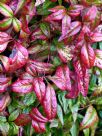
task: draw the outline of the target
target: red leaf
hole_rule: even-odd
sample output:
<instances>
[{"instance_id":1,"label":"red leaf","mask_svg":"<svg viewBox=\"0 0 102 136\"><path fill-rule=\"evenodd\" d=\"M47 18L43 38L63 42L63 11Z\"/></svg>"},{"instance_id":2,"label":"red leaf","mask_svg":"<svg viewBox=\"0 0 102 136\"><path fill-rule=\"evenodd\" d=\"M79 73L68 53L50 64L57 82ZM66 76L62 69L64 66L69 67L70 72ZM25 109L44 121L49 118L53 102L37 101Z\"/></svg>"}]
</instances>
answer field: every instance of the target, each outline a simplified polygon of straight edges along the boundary
<instances>
[{"instance_id":1,"label":"red leaf","mask_svg":"<svg viewBox=\"0 0 102 136\"><path fill-rule=\"evenodd\" d=\"M34 78L33 83L34 91L39 101L42 103L43 99L45 95L45 85L43 81L43 78Z\"/></svg>"},{"instance_id":2,"label":"red leaf","mask_svg":"<svg viewBox=\"0 0 102 136\"><path fill-rule=\"evenodd\" d=\"M37 122L34 120L32 120L32 126L34 129L36 133L41 133L45 132L46 128L45 130L45 123Z\"/></svg>"},{"instance_id":3,"label":"red leaf","mask_svg":"<svg viewBox=\"0 0 102 136\"><path fill-rule=\"evenodd\" d=\"M25 93L23 94L31 92L33 88L32 83L28 80L19 80L17 81L12 84L12 88L13 92L21 93Z\"/></svg>"},{"instance_id":4,"label":"red leaf","mask_svg":"<svg viewBox=\"0 0 102 136\"><path fill-rule=\"evenodd\" d=\"M88 68L90 68L94 66L95 59L95 55L94 50L91 46L90 44L86 43L84 43L81 49L81 62Z\"/></svg>"},{"instance_id":5,"label":"red leaf","mask_svg":"<svg viewBox=\"0 0 102 136\"><path fill-rule=\"evenodd\" d=\"M71 20L70 16L66 15L65 15L62 20L62 34L63 36L66 35L67 32L70 27L71 21Z\"/></svg>"},{"instance_id":6,"label":"red leaf","mask_svg":"<svg viewBox=\"0 0 102 136\"><path fill-rule=\"evenodd\" d=\"M25 114L23 113L21 114L17 117L15 121L14 121L17 126L24 126L31 122L31 118L30 118L29 114Z\"/></svg>"},{"instance_id":7,"label":"red leaf","mask_svg":"<svg viewBox=\"0 0 102 136\"><path fill-rule=\"evenodd\" d=\"M49 83L46 89L46 93L45 96L43 100L43 107L47 117L49 120L54 118L56 116L57 110L57 103L56 96L55 92L53 88Z\"/></svg>"},{"instance_id":8,"label":"red leaf","mask_svg":"<svg viewBox=\"0 0 102 136\"><path fill-rule=\"evenodd\" d=\"M49 79L56 84L57 87L64 91L66 90L68 90L66 91L71 90L71 83L69 75L69 67L68 69L67 65L66 65L62 67L60 66L57 68L55 76L51 77L49 75Z\"/></svg>"},{"instance_id":9,"label":"red leaf","mask_svg":"<svg viewBox=\"0 0 102 136\"><path fill-rule=\"evenodd\" d=\"M89 76L88 69L84 66L81 64L80 59L79 61L76 57L73 62L73 63L75 70L76 74L76 78L78 86L78 90L82 93L83 96L86 96L88 92L89 80Z\"/></svg>"},{"instance_id":10,"label":"red leaf","mask_svg":"<svg viewBox=\"0 0 102 136\"><path fill-rule=\"evenodd\" d=\"M74 36L75 35L80 31L81 27L81 22L77 21L73 22L72 22L70 26L70 30L69 28L66 34L67 35L61 35L59 39L59 41L61 41L71 36Z\"/></svg>"},{"instance_id":11,"label":"red leaf","mask_svg":"<svg viewBox=\"0 0 102 136\"><path fill-rule=\"evenodd\" d=\"M10 67L10 71L12 71L22 67L23 66L27 63L28 56L28 52L26 48L21 45L21 43L17 42L16 42L13 49L11 54L10 57L11 66Z\"/></svg>"},{"instance_id":12,"label":"red leaf","mask_svg":"<svg viewBox=\"0 0 102 136\"><path fill-rule=\"evenodd\" d=\"M41 123L45 123L48 122L48 119L46 118L41 114L37 108L33 108L30 112L30 116L33 120Z\"/></svg>"},{"instance_id":13,"label":"red leaf","mask_svg":"<svg viewBox=\"0 0 102 136\"><path fill-rule=\"evenodd\" d=\"M61 9L53 13L47 17L46 16L45 21L55 21L62 20L62 18L63 18L65 14L65 10L63 9Z\"/></svg>"},{"instance_id":14,"label":"red leaf","mask_svg":"<svg viewBox=\"0 0 102 136\"><path fill-rule=\"evenodd\" d=\"M53 65L49 63L40 62L35 60L30 60L27 65L26 69L28 73L32 75L35 75L36 72L40 73L40 74L46 74L53 71ZM34 72L34 74L32 72ZM28 67L30 67L28 68ZM29 69L29 70L28 70Z\"/></svg>"}]
</instances>

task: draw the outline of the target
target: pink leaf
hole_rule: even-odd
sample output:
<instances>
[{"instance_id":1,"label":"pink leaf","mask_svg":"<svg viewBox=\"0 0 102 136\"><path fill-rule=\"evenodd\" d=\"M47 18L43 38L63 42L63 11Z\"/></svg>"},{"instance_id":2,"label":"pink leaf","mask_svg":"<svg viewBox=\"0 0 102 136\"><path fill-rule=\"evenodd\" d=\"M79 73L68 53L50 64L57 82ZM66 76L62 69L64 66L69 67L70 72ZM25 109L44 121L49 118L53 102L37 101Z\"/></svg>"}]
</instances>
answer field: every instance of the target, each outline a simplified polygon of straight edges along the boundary
<instances>
[{"instance_id":1,"label":"pink leaf","mask_svg":"<svg viewBox=\"0 0 102 136\"><path fill-rule=\"evenodd\" d=\"M94 66L95 56L94 50L91 46L90 44L86 43L84 43L81 49L81 60L84 65L88 68L90 68Z\"/></svg>"},{"instance_id":2,"label":"pink leaf","mask_svg":"<svg viewBox=\"0 0 102 136\"><path fill-rule=\"evenodd\" d=\"M45 123L37 122L34 120L32 120L32 126L34 129L36 133L41 133L45 132L46 128L45 130Z\"/></svg>"},{"instance_id":3,"label":"pink leaf","mask_svg":"<svg viewBox=\"0 0 102 136\"><path fill-rule=\"evenodd\" d=\"M55 76L50 77L49 75L49 78L50 80L55 83L57 87L64 91L66 90L68 90L66 91L71 90L71 83L69 75L69 67L68 69L67 65L66 65L62 67L60 66L57 68Z\"/></svg>"},{"instance_id":4,"label":"pink leaf","mask_svg":"<svg viewBox=\"0 0 102 136\"><path fill-rule=\"evenodd\" d=\"M65 15L62 20L62 34L63 36L66 35L67 32L70 27L71 21L71 20L70 16L66 15Z\"/></svg>"},{"instance_id":5,"label":"pink leaf","mask_svg":"<svg viewBox=\"0 0 102 136\"><path fill-rule=\"evenodd\" d=\"M46 92L45 88L45 85L43 79L44 78L34 78L33 83L34 91L39 101L42 102L45 95L45 90Z\"/></svg>"},{"instance_id":6,"label":"pink leaf","mask_svg":"<svg viewBox=\"0 0 102 136\"><path fill-rule=\"evenodd\" d=\"M56 96L55 92L53 88L49 83L46 89L46 93L45 96L43 100L43 107L46 115L48 119L52 119L56 116L57 110L57 103Z\"/></svg>"},{"instance_id":7,"label":"pink leaf","mask_svg":"<svg viewBox=\"0 0 102 136\"><path fill-rule=\"evenodd\" d=\"M43 116L39 111L37 108L33 108L30 112L30 117L34 120L38 122L44 123L48 122L48 119Z\"/></svg>"},{"instance_id":8,"label":"pink leaf","mask_svg":"<svg viewBox=\"0 0 102 136\"><path fill-rule=\"evenodd\" d=\"M27 93L31 92L33 88L32 83L28 80L19 80L17 81L12 84L12 88L13 92L26 94Z\"/></svg>"}]
</instances>

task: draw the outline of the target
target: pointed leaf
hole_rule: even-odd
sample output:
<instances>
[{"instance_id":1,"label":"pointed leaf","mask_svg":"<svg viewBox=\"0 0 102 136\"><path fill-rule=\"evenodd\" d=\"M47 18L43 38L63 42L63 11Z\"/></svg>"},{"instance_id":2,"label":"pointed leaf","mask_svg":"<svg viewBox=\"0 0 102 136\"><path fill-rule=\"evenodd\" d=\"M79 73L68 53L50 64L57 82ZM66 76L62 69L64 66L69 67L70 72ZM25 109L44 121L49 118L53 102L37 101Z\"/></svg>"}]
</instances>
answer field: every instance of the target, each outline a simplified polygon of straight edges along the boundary
<instances>
[{"instance_id":1,"label":"pointed leaf","mask_svg":"<svg viewBox=\"0 0 102 136\"><path fill-rule=\"evenodd\" d=\"M91 127L95 124L94 123L98 122L99 118L98 120L98 117L97 113L94 107L93 109L93 106L89 106L89 108L87 110L84 118L80 125L80 129L90 128Z\"/></svg>"},{"instance_id":2,"label":"pointed leaf","mask_svg":"<svg viewBox=\"0 0 102 136\"><path fill-rule=\"evenodd\" d=\"M33 88L32 83L29 82L29 80L19 80L17 81L12 84L12 88L13 92L21 93L25 93L23 94L31 92Z\"/></svg>"},{"instance_id":3,"label":"pointed leaf","mask_svg":"<svg viewBox=\"0 0 102 136\"><path fill-rule=\"evenodd\" d=\"M37 122L34 120L32 120L32 126L34 129L36 133L41 133L45 132L45 123Z\"/></svg>"},{"instance_id":4,"label":"pointed leaf","mask_svg":"<svg viewBox=\"0 0 102 136\"><path fill-rule=\"evenodd\" d=\"M1 2L0 3L0 13L7 17L12 17L13 16L13 12L9 6Z\"/></svg>"},{"instance_id":5,"label":"pointed leaf","mask_svg":"<svg viewBox=\"0 0 102 136\"><path fill-rule=\"evenodd\" d=\"M46 92L44 81L43 83L43 78L34 78L33 85L34 91L39 101L42 103L43 99L45 95L45 90Z\"/></svg>"},{"instance_id":6,"label":"pointed leaf","mask_svg":"<svg viewBox=\"0 0 102 136\"><path fill-rule=\"evenodd\" d=\"M20 31L21 27L22 26L20 21L16 18L13 18L13 26L15 31L18 32Z\"/></svg>"},{"instance_id":7,"label":"pointed leaf","mask_svg":"<svg viewBox=\"0 0 102 136\"><path fill-rule=\"evenodd\" d=\"M12 18L7 18L1 21L0 22L0 30L6 30L10 27L12 22Z\"/></svg>"},{"instance_id":8,"label":"pointed leaf","mask_svg":"<svg viewBox=\"0 0 102 136\"><path fill-rule=\"evenodd\" d=\"M84 62L84 65L88 68L90 68L94 66L95 59L95 55L94 50L91 46L90 44L84 43L84 44L81 49L81 60L83 64Z\"/></svg>"},{"instance_id":9,"label":"pointed leaf","mask_svg":"<svg viewBox=\"0 0 102 136\"><path fill-rule=\"evenodd\" d=\"M45 96L43 100L43 105L45 113L48 119L52 119L56 116L57 110L57 103L56 96L55 92L53 88L49 83L46 89L46 93Z\"/></svg>"},{"instance_id":10,"label":"pointed leaf","mask_svg":"<svg viewBox=\"0 0 102 136\"><path fill-rule=\"evenodd\" d=\"M44 123L48 122L48 119L43 116L39 111L37 108L33 108L30 112L30 117L34 120L38 122Z\"/></svg>"}]
</instances>

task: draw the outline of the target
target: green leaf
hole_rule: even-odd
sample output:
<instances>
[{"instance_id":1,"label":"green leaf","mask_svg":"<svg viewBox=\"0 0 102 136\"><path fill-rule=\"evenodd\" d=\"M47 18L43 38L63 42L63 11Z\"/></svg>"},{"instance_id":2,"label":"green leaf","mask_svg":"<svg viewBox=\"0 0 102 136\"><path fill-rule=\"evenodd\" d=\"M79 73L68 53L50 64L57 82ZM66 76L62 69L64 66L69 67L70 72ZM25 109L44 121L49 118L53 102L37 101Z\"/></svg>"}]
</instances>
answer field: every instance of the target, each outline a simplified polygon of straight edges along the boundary
<instances>
[{"instance_id":1,"label":"green leaf","mask_svg":"<svg viewBox=\"0 0 102 136\"><path fill-rule=\"evenodd\" d=\"M0 116L0 122L6 122L7 121L5 116Z\"/></svg>"},{"instance_id":2,"label":"green leaf","mask_svg":"<svg viewBox=\"0 0 102 136\"><path fill-rule=\"evenodd\" d=\"M40 27L42 31L45 35L46 36L49 38L50 36L50 28L48 23L40 23Z\"/></svg>"},{"instance_id":3,"label":"green leaf","mask_svg":"<svg viewBox=\"0 0 102 136\"><path fill-rule=\"evenodd\" d=\"M86 129L83 130L84 136L89 136L90 132L89 129L90 128Z\"/></svg>"},{"instance_id":4,"label":"green leaf","mask_svg":"<svg viewBox=\"0 0 102 136\"><path fill-rule=\"evenodd\" d=\"M78 136L79 130L79 126L78 122L74 122L76 123L73 123L73 125L70 131L72 136Z\"/></svg>"},{"instance_id":5,"label":"green leaf","mask_svg":"<svg viewBox=\"0 0 102 136\"><path fill-rule=\"evenodd\" d=\"M23 103L28 106L34 103L36 99L36 97L34 93L32 92L27 94L26 94L23 99Z\"/></svg>"},{"instance_id":6,"label":"green leaf","mask_svg":"<svg viewBox=\"0 0 102 136\"><path fill-rule=\"evenodd\" d=\"M58 94L58 99L62 107L65 114L67 113L68 109L68 99L65 98L65 94L67 93L64 92L62 92Z\"/></svg>"},{"instance_id":7,"label":"green leaf","mask_svg":"<svg viewBox=\"0 0 102 136\"><path fill-rule=\"evenodd\" d=\"M59 5L62 5L62 0L58 0Z\"/></svg>"},{"instance_id":8,"label":"green leaf","mask_svg":"<svg viewBox=\"0 0 102 136\"><path fill-rule=\"evenodd\" d=\"M2 133L3 136L7 136L9 131L9 123L8 122L4 123L5 122L0 122L0 129Z\"/></svg>"},{"instance_id":9,"label":"green leaf","mask_svg":"<svg viewBox=\"0 0 102 136\"><path fill-rule=\"evenodd\" d=\"M57 108L57 114L62 125L64 125L63 114L63 112L61 107L58 103Z\"/></svg>"},{"instance_id":10,"label":"green leaf","mask_svg":"<svg viewBox=\"0 0 102 136\"><path fill-rule=\"evenodd\" d=\"M1 21L0 22L0 30L6 30L11 26L12 22L12 18L7 18Z\"/></svg>"},{"instance_id":11,"label":"green leaf","mask_svg":"<svg viewBox=\"0 0 102 136\"><path fill-rule=\"evenodd\" d=\"M82 121L80 125L80 130L87 128L89 128L93 126L94 124L95 123L99 121L97 113L95 109L96 108L92 108L94 107L90 105L86 112L85 116Z\"/></svg>"},{"instance_id":12,"label":"green leaf","mask_svg":"<svg viewBox=\"0 0 102 136\"><path fill-rule=\"evenodd\" d=\"M1 2L0 3L0 13L7 17L13 17L13 12L11 8L7 5Z\"/></svg>"},{"instance_id":13,"label":"green leaf","mask_svg":"<svg viewBox=\"0 0 102 136\"><path fill-rule=\"evenodd\" d=\"M54 128L53 127L57 128L58 126L58 120L54 119L54 121L53 119L50 125L50 128Z\"/></svg>"},{"instance_id":14,"label":"green leaf","mask_svg":"<svg viewBox=\"0 0 102 136\"><path fill-rule=\"evenodd\" d=\"M20 31L21 27L21 23L17 18L13 18L13 26L15 31L18 32Z\"/></svg>"},{"instance_id":15,"label":"green leaf","mask_svg":"<svg viewBox=\"0 0 102 136\"><path fill-rule=\"evenodd\" d=\"M18 134L19 128L14 122L10 122L9 125L9 131L8 136L13 136Z\"/></svg>"},{"instance_id":16,"label":"green leaf","mask_svg":"<svg viewBox=\"0 0 102 136\"><path fill-rule=\"evenodd\" d=\"M73 116L74 123L76 121L78 113L79 105L78 103L74 105L71 107L71 111Z\"/></svg>"},{"instance_id":17,"label":"green leaf","mask_svg":"<svg viewBox=\"0 0 102 136\"><path fill-rule=\"evenodd\" d=\"M102 49L102 42L99 42L99 48Z\"/></svg>"},{"instance_id":18,"label":"green leaf","mask_svg":"<svg viewBox=\"0 0 102 136\"><path fill-rule=\"evenodd\" d=\"M10 115L8 119L9 121L13 121L17 118L19 114L19 110L18 109L14 111L13 111Z\"/></svg>"}]
</instances>

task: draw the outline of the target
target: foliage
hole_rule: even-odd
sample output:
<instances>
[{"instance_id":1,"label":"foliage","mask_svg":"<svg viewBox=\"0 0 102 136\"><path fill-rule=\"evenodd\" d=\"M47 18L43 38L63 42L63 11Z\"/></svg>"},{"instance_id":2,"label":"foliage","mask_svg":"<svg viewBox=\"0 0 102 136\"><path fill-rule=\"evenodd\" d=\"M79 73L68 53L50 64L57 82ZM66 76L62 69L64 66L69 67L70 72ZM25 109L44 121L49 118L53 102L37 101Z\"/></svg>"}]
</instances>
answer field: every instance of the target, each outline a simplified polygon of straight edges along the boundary
<instances>
[{"instance_id":1,"label":"foliage","mask_svg":"<svg viewBox=\"0 0 102 136\"><path fill-rule=\"evenodd\" d=\"M22 135L29 136L82 136L98 136L102 135L102 97L101 98L102 92L102 0L1 0L0 3L0 130L3 136L11 136L15 135L22 136Z\"/></svg>"}]
</instances>

